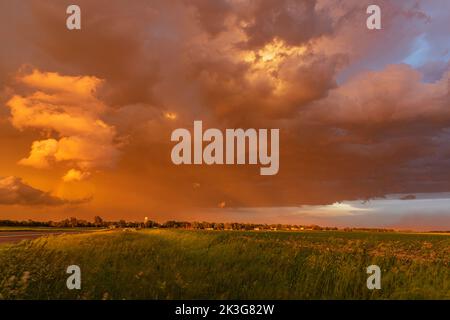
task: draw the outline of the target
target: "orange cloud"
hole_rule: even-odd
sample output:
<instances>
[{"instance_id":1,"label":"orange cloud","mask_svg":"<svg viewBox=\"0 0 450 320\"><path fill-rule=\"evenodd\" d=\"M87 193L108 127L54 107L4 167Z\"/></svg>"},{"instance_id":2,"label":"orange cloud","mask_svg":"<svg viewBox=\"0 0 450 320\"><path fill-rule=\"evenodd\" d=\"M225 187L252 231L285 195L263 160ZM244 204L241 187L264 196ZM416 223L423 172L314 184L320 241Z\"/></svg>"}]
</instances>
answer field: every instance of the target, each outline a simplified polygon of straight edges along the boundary
<instances>
[{"instance_id":1,"label":"orange cloud","mask_svg":"<svg viewBox=\"0 0 450 320\"><path fill-rule=\"evenodd\" d=\"M86 76L62 76L57 73L49 72L44 73L34 69L30 74L19 77L19 80L31 87L45 91L56 92L60 94L66 94L70 96L77 97L78 99L83 98L87 100L91 100L96 89L102 81L96 77ZM59 96L51 97L48 98L56 98Z\"/></svg>"},{"instance_id":2,"label":"orange cloud","mask_svg":"<svg viewBox=\"0 0 450 320\"><path fill-rule=\"evenodd\" d=\"M54 157L55 153L57 152L58 146L58 141L54 139L46 139L48 140L35 141L32 145L30 154L28 158L25 158L19 161L19 164L33 167L41 169L47 168L50 166L50 162Z\"/></svg>"},{"instance_id":3,"label":"orange cloud","mask_svg":"<svg viewBox=\"0 0 450 320\"><path fill-rule=\"evenodd\" d=\"M433 83L423 83L421 73L406 64L389 65L383 71L362 73L336 89L331 91L327 98L319 101L312 106L310 114L315 115L315 120L323 123L349 125L357 126L363 124L386 124L390 122L405 122L417 120L433 122L438 117L442 120L450 117L450 112L448 105L450 71L439 80Z\"/></svg>"},{"instance_id":4,"label":"orange cloud","mask_svg":"<svg viewBox=\"0 0 450 320\"><path fill-rule=\"evenodd\" d=\"M89 178L90 174L89 172L85 172L78 170L74 169L70 169L62 178L64 182L68 182L81 181L86 179Z\"/></svg>"},{"instance_id":5,"label":"orange cloud","mask_svg":"<svg viewBox=\"0 0 450 320\"><path fill-rule=\"evenodd\" d=\"M67 76L35 70L30 74L19 78L22 82L34 89L42 90L26 96L15 95L6 103L11 111L11 123L17 128L22 130L30 128L45 132L53 138L33 142L29 156L19 161L20 164L39 168L49 168L53 163L62 162L76 168L78 172L84 171L80 176L88 176L91 169L109 167L114 164L118 156L118 146L115 141L116 131L114 127L104 122L100 117L106 109L105 105L94 96L96 90L101 81L94 77L75 77Z\"/></svg>"}]
</instances>

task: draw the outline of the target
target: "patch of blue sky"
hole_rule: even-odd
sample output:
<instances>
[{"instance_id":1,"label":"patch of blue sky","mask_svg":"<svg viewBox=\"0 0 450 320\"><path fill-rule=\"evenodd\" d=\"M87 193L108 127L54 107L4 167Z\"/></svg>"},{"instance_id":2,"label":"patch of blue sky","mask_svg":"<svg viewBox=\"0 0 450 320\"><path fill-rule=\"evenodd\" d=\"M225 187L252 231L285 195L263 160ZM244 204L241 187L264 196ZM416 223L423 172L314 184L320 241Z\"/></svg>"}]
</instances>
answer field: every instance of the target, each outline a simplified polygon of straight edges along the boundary
<instances>
[{"instance_id":1,"label":"patch of blue sky","mask_svg":"<svg viewBox=\"0 0 450 320\"><path fill-rule=\"evenodd\" d=\"M432 53L432 49L426 38L426 34L422 34L415 39L412 51L402 62L410 65L415 68L422 66L430 60Z\"/></svg>"}]
</instances>

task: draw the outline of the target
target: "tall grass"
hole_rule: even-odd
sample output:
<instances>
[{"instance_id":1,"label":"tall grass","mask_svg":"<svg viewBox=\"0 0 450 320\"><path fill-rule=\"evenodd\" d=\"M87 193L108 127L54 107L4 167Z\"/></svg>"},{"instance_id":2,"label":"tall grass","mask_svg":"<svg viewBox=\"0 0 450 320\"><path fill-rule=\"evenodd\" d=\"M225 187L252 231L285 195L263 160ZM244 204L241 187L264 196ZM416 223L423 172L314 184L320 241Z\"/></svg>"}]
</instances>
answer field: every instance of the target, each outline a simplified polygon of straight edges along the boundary
<instances>
[{"instance_id":1,"label":"tall grass","mask_svg":"<svg viewBox=\"0 0 450 320\"><path fill-rule=\"evenodd\" d=\"M325 232L292 233L288 232L234 232L158 230L133 232L107 232L103 233L53 236L0 247L0 298L7 299L432 299L450 299L450 237L437 235ZM382 289L370 291L366 286L366 267L376 263L382 270ZM66 286L66 267L73 264L79 265L82 273L82 290L68 290Z\"/></svg>"}]
</instances>

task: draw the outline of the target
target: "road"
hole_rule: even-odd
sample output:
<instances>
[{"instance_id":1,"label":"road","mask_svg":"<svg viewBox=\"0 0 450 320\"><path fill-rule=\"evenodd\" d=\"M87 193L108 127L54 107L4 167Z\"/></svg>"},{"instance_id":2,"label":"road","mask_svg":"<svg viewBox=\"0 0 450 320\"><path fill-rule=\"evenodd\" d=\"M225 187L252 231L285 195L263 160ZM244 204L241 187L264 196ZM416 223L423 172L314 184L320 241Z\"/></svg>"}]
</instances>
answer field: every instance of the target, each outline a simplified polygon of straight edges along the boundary
<instances>
[{"instance_id":1,"label":"road","mask_svg":"<svg viewBox=\"0 0 450 320\"><path fill-rule=\"evenodd\" d=\"M19 242L23 240L27 240L34 239L44 236L49 235L55 235L80 233L81 232L72 231L66 232L68 231L4 231L0 232L0 244L8 243L12 243Z\"/></svg>"}]
</instances>

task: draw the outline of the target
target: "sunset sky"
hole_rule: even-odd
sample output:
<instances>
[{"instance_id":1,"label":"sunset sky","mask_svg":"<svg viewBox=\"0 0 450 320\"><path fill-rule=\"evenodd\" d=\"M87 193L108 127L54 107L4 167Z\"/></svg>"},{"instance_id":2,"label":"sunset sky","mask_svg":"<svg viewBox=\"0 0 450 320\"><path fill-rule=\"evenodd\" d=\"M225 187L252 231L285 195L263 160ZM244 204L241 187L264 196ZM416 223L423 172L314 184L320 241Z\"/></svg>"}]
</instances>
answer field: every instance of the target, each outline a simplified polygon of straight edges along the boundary
<instances>
[{"instance_id":1,"label":"sunset sky","mask_svg":"<svg viewBox=\"0 0 450 320\"><path fill-rule=\"evenodd\" d=\"M450 1L446 0L158 0L80 0L72 1L28 0L18 1L0 0L0 219L60 220L72 216L91 220L96 214L108 219L143 220L144 216L160 221L171 219L185 220L230 221L404 228L422 230L450 230ZM260 176L259 166L241 165L174 165L171 160L171 132L177 128L192 129L194 120L202 120L205 128L280 128L280 170L276 176ZM66 29L66 9L71 3L81 6L82 30ZM368 30L366 9L369 4L378 4L382 11L382 30Z\"/></svg>"}]
</instances>

